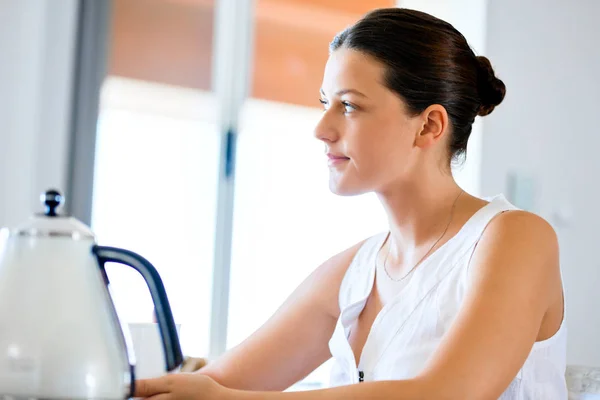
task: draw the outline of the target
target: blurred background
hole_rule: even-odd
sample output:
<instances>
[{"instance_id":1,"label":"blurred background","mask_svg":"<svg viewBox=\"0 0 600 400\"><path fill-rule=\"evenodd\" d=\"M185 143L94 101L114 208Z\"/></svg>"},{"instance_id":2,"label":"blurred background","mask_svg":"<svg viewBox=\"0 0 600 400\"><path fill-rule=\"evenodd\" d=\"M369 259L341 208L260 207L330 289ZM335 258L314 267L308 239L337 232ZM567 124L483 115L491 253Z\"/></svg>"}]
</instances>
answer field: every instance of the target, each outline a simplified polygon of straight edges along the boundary
<instances>
[{"instance_id":1,"label":"blurred background","mask_svg":"<svg viewBox=\"0 0 600 400\"><path fill-rule=\"evenodd\" d=\"M158 268L167 288L185 355L216 357L256 330L315 267L333 254L386 227L385 217L373 195L345 198L329 194L323 149L311 132L320 115L319 90L332 36L374 8L399 6L423 10L448 21L464 34L477 54L487 55L507 88L506 100L488 118L476 121L465 164L453 171L462 187L473 194L486 197L503 192L515 205L544 216L558 231L566 293L570 364L600 366L600 264L595 248L600 222L598 170L600 142L593 118L600 106L600 57L595 40L600 38L600 2L593 0L399 0L0 0L0 226L15 225L39 209L38 194L52 186L67 194L66 210L92 226L101 244L128 248L145 256ZM122 267L112 266L108 271L119 315L128 324L153 322L153 306L142 278ZM328 362L299 385L318 388L328 382Z\"/></svg>"}]
</instances>

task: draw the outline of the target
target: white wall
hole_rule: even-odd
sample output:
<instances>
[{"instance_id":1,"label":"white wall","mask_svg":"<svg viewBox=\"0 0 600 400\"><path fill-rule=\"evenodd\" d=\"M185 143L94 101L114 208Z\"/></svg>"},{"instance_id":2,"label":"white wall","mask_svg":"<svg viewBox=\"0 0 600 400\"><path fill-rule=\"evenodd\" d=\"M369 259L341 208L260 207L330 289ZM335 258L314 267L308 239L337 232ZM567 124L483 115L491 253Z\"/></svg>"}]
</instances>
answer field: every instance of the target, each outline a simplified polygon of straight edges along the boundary
<instances>
[{"instance_id":1,"label":"white wall","mask_svg":"<svg viewBox=\"0 0 600 400\"><path fill-rule=\"evenodd\" d=\"M600 171L600 134L596 123L600 106L600 53L597 42L600 37L600 2L593 0L503 0L489 2L486 52L507 86L506 100L484 122L482 169L482 190L487 195L507 190L506 177L511 171L533 182L533 209L553 222L559 235L562 267L566 291L569 338L568 357L570 363L600 366L600 259L597 246L600 239L600 187L597 175Z\"/></svg>"},{"instance_id":2,"label":"white wall","mask_svg":"<svg viewBox=\"0 0 600 400\"><path fill-rule=\"evenodd\" d=\"M60 0L59 5L52 0L0 0L0 222L0 226L13 225L39 209L38 194L50 186L65 189L68 153L69 108L70 104L77 0Z\"/></svg>"}]
</instances>

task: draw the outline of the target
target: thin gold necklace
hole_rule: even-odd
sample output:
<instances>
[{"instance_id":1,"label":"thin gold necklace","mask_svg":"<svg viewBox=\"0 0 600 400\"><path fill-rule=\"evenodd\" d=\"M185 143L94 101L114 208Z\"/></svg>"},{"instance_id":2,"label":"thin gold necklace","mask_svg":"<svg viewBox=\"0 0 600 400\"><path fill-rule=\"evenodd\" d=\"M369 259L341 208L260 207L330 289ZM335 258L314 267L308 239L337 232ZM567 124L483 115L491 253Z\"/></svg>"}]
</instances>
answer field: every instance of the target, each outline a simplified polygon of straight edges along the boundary
<instances>
[{"instance_id":1,"label":"thin gold necklace","mask_svg":"<svg viewBox=\"0 0 600 400\"><path fill-rule=\"evenodd\" d=\"M394 279L388 272L386 264L391 251L391 243L388 244L388 251L384 260L383 267L385 273L389 279L395 282L400 282L410 275L423 261L430 253L445 235L446 234L452 220L457 202L463 191L461 190L458 195L455 199L453 203L448 222L444 230L439 238L435 242L431 247L419 261L404 275L398 279ZM390 232L385 240L388 241L390 237Z\"/></svg>"}]
</instances>

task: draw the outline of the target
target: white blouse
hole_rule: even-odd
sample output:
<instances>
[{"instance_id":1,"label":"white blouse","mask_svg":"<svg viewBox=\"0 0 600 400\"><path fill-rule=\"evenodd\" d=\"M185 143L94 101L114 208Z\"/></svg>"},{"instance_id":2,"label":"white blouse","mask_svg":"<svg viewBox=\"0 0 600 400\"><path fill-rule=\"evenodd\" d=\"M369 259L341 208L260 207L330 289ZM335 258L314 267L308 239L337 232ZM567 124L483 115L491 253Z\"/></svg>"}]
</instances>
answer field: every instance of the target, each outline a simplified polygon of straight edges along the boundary
<instances>
[{"instance_id":1,"label":"white blouse","mask_svg":"<svg viewBox=\"0 0 600 400\"><path fill-rule=\"evenodd\" d=\"M409 282L395 297L384 306L375 319L366 341L358 365L348 340L350 329L362 311L372 290L375 278L377 253L386 237L386 233L379 234L367 240L359 250L346 272L341 285L339 299L341 313L329 344L334 361L331 376L331 386L347 385L363 381L409 379L418 375L437 348L456 317L468 287L468 272L469 262L474 249L484 230L493 217L504 211L517 209L500 194L472 216L457 234L433 253L413 272ZM500 398L502 400L541 400L568 399L565 380L566 358L566 325L563 318L561 326L555 335L544 341L536 342L523 366Z\"/></svg>"}]
</instances>

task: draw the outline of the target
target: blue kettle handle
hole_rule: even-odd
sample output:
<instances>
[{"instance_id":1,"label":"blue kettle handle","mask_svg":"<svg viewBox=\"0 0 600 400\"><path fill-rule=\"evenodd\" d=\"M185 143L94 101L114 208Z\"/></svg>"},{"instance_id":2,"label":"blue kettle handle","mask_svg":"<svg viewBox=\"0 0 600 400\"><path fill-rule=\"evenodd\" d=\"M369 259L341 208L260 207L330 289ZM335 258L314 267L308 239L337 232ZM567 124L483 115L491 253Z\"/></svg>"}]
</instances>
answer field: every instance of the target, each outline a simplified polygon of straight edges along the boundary
<instances>
[{"instance_id":1,"label":"blue kettle handle","mask_svg":"<svg viewBox=\"0 0 600 400\"><path fill-rule=\"evenodd\" d=\"M151 263L141 256L131 251L118 248L94 245L91 252L97 257L101 269L104 270L104 264L108 262L113 262L123 264L131 267L137 271L144 279L149 289L155 308L158 325L162 339L167 371L171 371L180 366L183 362L183 356L173 316L166 292L161 278L156 269Z\"/></svg>"}]
</instances>

